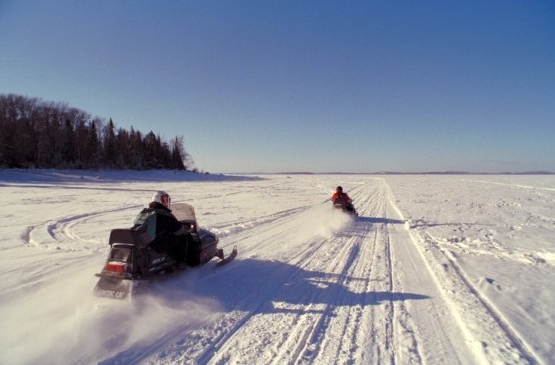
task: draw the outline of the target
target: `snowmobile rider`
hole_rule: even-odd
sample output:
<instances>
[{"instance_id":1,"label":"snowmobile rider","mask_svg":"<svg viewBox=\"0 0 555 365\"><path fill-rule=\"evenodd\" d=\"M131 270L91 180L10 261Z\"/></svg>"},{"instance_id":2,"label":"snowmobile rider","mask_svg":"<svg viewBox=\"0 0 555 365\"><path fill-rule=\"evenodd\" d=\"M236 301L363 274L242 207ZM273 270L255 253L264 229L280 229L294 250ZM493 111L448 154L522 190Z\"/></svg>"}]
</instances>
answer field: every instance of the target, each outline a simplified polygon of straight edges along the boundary
<instances>
[{"instance_id":1,"label":"snowmobile rider","mask_svg":"<svg viewBox=\"0 0 555 365\"><path fill-rule=\"evenodd\" d=\"M352 211L354 211L354 207L352 204L352 200L348 195L347 193L343 192L343 190L342 186L337 186L336 191L333 195L331 199L334 206L341 206L343 210Z\"/></svg>"},{"instance_id":2,"label":"snowmobile rider","mask_svg":"<svg viewBox=\"0 0 555 365\"><path fill-rule=\"evenodd\" d=\"M156 238L148 246L159 252L166 252L172 255L177 262L178 268L184 268L186 264L193 266L199 262L200 249L193 243L188 231L186 229L171 212L171 199L169 194L163 191L156 191L153 196L148 208L143 209L137 217L136 222L140 216L153 211L156 213Z\"/></svg>"}]
</instances>

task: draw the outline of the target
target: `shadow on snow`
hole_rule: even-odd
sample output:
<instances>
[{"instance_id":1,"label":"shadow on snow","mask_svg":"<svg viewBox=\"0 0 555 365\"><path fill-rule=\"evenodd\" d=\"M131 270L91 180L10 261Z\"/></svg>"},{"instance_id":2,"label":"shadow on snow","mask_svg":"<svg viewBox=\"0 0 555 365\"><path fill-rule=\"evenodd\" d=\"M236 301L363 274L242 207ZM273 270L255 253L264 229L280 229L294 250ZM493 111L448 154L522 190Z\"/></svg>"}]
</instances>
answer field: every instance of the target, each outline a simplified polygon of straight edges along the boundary
<instances>
[{"instance_id":1,"label":"shadow on snow","mask_svg":"<svg viewBox=\"0 0 555 365\"><path fill-rule=\"evenodd\" d=\"M321 271L310 271L284 262L253 259L235 260L227 266L217 269L211 264L161 280L152 282L147 286L146 295L159 303L156 307L178 310L180 314L177 322L161 334L161 339L153 345L145 345L140 342L111 355L98 363L105 365L125 362L138 363L159 351L164 342L170 344L195 329L213 325L214 317L218 313L245 312L247 317L262 314L280 313L297 315L312 314L321 314L324 325L332 318L337 316L339 308L372 306L390 302L428 299L429 296L413 293L366 290L372 281L381 280L350 276L345 274L359 250L353 249L342 273L329 273ZM137 317L149 316L150 309L148 300L143 302L140 295L132 300L139 307L132 307ZM204 308L204 314L197 313L199 307ZM191 312L183 311L182 307L190 308ZM355 292L348 287L360 288Z\"/></svg>"},{"instance_id":2,"label":"shadow on snow","mask_svg":"<svg viewBox=\"0 0 555 365\"><path fill-rule=\"evenodd\" d=\"M360 216L357 218L357 222L375 224L377 223L382 224L404 224L405 220L392 219L388 218L376 217L368 217Z\"/></svg>"},{"instance_id":3,"label":"shadow on snow","mask_svg":"<svg viewBox=\"0 0 555 365\"><path fill-rule=\"evenodd\" d=\"M285 262L252 259L236 260L227 267L218 270L225 270L225 275L212 275L210 265L184 273L160 284L153 283L150 294L165 298L168 304L193 298L213 298L221 305L223 311L239 310L257 313L294 312L300 314L308 312L306 308L318 305L318 312L329 312L339 306L360 306L377 305L385 302L428 299L428 296L412 293L377 291L368 291L354 292L349 289L349 285L357 287L358 282L365 288L373 279L349 276L345 273L359 251L354 248L343 272L339 274L305 270Z\"/></svg>"}]
</instances>

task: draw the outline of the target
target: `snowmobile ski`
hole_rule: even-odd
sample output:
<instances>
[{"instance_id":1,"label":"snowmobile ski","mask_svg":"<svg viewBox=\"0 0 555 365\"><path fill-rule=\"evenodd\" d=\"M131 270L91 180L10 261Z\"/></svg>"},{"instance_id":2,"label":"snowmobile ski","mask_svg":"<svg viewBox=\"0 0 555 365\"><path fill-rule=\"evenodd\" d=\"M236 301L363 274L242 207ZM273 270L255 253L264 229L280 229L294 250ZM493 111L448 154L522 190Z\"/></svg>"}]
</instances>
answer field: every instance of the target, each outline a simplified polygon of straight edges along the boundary
<instances>
[{"instance_id":1,"label":"snowmobile ski","mask_svg":"<svg viewBox=\"0 0 555 365\"><path fill-rule=\"evenodd\" d=\"M216 267L220 267L225 265L233 260L237 255L237 246L235 246L232 251L229 255L218 262L216 263Z\"/></svg>"}]
</instances>

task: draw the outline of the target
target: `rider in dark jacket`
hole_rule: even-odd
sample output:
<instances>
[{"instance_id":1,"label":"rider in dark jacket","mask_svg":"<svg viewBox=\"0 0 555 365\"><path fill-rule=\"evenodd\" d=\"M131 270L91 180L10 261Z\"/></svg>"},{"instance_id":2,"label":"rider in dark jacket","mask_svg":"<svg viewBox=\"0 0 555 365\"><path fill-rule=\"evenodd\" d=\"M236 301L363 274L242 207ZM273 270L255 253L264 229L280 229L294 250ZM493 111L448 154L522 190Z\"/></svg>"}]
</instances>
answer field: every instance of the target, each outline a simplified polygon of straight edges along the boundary
<instances>
[{"instance_id":1,"label":"rider in dark jacket","mask_svg":"<svg viewBox=\"0 0 555 365\"><path fill-rule=\"evenodd\" d=\"M149 209L155 210L158 214L157 219L157 224L156 231L157 235L166 232L170 233L176 236L182 235L186 233L185 227L181 224L171 212L171 200L168 194L160 191L155 193L152 200L149 204Z\"/></svg>"},{"instance_id":2,"label":"rider in dark jacket","mask_svg":"<svg viewBox=\"0 0 555 365\"><path fill-rule=\"evenodd\" d=\"M172 255L176 260L178 264L184 263L186 258L186 252L188 239L187 235L187 231L184 227L171 212L171 199L168 193L161 191L157 191L152 198L148 208L143 209L139 216L146 213L154 211L156 214L156 235L154 240L149 243L149 247L159 252L166 252Z\"/></svg>"}]
</instances>

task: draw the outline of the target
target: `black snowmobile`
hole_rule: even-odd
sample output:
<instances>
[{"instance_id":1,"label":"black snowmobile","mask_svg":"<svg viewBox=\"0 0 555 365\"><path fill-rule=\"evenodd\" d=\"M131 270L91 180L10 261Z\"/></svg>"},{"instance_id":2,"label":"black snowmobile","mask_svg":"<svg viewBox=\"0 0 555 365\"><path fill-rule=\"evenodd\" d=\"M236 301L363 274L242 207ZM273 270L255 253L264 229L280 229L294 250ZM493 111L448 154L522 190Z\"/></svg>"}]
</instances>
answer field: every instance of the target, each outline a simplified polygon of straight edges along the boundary
<instances>
[{"instance_id":1,"label":"black snowmobile","mask_svg":"<svg viewBox=\"0 0 555 365\"><path fill-rule=\"evenodd\" d=\"M98 296L122 299L129 297L141 281L150 279L158 276L176 271L176 261L173 256L168 253L157 251L147 245L149 241L146 237L150 234L141 228L115 229L110 232L109 243L111 248L105 265L101 272L95 275L100 278L94 289L94 294ZM198 227L193 207L185 203L174 203L172 207L172 212L175 216L189 231L189 244L200 244L200 267L216 256L221 260L215 265L221 266L234 259L237 254L236 246L228 257L224 257L223 249L218 248L218 237L210 231Z\"/></svg>"},{"instance_id":2,"label":"black snowmobile","mask_svg":"<svg viewBox=\"0 0 555 365\"><path fill-rule=\"evenodd\" d=\"M353 204L351 203L344 204L341 202L336 201L332 203L333 208L336 209L340 210L353 216L358 217L358 213L355 208Z\"/></svg>"}]
</instances>

